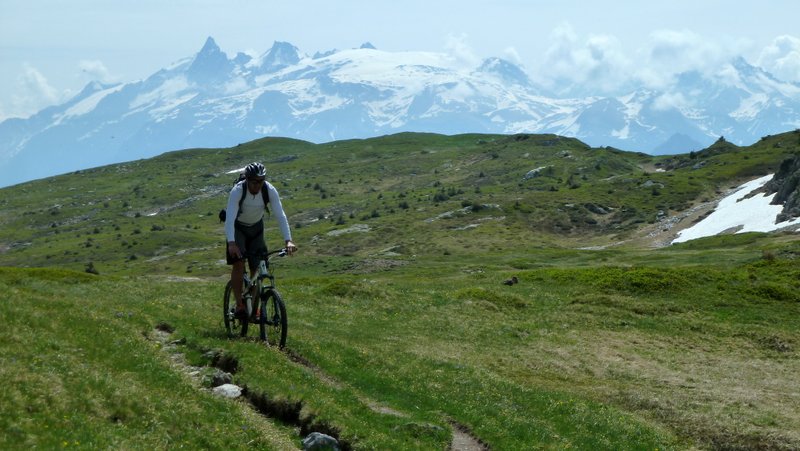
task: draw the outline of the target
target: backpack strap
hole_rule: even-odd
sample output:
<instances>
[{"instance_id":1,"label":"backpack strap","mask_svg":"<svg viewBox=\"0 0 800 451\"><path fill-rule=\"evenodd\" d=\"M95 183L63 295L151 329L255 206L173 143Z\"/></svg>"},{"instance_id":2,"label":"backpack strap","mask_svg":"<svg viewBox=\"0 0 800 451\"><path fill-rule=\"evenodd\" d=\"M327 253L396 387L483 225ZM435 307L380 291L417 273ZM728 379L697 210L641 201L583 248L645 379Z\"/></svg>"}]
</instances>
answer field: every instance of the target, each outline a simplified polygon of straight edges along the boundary
<instances>
[{"instance_id":1,"label":"backpack strap","mask_svg":"<svg viewBox=\"0 0 800 451\"><path fill-rule=\"evenodd\" d=\"M248 180L244 180L237 183L244 185L242 187L242 196L240 197L239 204L238 214L241 214L242 206L248 189L246 185ZM265 207L269 212L268 207L269 197L266 180L262 186L261 194Z\"/></svg>"}]
</instances>

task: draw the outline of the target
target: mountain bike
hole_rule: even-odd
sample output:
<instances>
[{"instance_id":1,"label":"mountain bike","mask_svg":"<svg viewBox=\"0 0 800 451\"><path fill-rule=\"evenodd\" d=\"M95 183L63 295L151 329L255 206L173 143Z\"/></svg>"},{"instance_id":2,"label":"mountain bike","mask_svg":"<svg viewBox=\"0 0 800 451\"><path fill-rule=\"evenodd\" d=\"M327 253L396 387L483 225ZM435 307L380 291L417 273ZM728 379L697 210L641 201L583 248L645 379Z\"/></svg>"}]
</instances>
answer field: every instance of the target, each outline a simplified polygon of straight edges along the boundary
<instances>
[{"instance_id":1,"label":"mountain bike","mask_svg":"<svg viewBox=\"0 0 800 451\"><path fill-rule=\"evenodd\" d=\"M281 349L285 346L288 324L285 304L275 286L274 276L270 270L270 261L275 257L282 257L288 255L287 249L281 249L256 257L260 259L255 277L251 278L246 270L244 274L242 298L246 308L247 315L243 318L235 317L236 303L231 280L229 280L225 289L223 307L223 319L229 337L234 337L237 333L242 337L246 337L249 329L249 324L259 324L260 339L268 343L277 344Z\"/></svg>"}]
</instances>

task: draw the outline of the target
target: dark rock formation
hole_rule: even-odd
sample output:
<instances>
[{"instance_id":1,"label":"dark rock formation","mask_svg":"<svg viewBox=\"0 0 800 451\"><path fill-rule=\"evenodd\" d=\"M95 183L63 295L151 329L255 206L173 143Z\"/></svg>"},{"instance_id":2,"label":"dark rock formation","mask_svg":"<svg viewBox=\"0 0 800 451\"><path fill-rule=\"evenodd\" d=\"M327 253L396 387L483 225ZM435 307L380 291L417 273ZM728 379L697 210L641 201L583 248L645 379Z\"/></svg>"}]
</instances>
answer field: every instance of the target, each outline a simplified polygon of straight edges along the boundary
<instances>
[{"instance_id":1,"label":"dark rock formation","mask_svg":"<svg viewBox=\"0 0 800 451\"><path fill-rule=\"evenodd\" d=\"M800 193L797 188L800 184L800 155L787 159L782 162L779 169L773 178L763 187L767 195L776 194L771 203L774 205L785 205L782 211L777 217L777 222L783 222L795 218L800 217Z\"/></svg>"}]
</instances>

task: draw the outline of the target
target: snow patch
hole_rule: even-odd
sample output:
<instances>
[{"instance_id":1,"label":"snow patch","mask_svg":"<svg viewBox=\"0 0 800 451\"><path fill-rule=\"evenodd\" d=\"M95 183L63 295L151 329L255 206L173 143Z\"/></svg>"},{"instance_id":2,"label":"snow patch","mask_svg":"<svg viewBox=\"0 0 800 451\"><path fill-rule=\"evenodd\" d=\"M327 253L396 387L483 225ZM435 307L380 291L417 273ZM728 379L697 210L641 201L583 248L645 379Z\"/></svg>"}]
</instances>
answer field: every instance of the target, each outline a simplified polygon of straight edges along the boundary
<instances>
[{"instance_id":1,"label":"snow patch","mask_svg":"<svg viewBox=\"0 0 800 451\"><path fill-rule=\"evenodd\" d=\"M96 92L77 103L68 109L62 114L55 117L55 121L53 126L58 125L65 119L86 114L94 110L102 99L109 95L121 90L125 85L121 84L114 87Z\"/></svg>"},{"instance_id":2,"label":"snow patch","mask_svg":"<svg viewBox=\"0 0 800 451\"><path fill-rule=\"evenodd\" d=\"M171 103L179 96L177 95L189 88L189 84L185 76L179 76L165 81L157 88L149 92L139 95L130 103L129 108L134 111L140 109L154 105L160 101L163 104Z\"/></svg>"},{"instance_id":3,"label":"snow patch","mask_svg":"<svg viewBox=\"0 0 800 451\"><path fill-rule=\"evenodd\" d=\"M776 224L776 216L782 211L783 205L769 205L776 194L767 196L762 193L746 198L744 197L765 185L775 174L771 174L743 184L736 191L719 202L715 211L697 224L680 232L672 243L686 242L690 240L719 234L725 231L735 229L736 233L751 232L768 232L800 224L800 218Z\"/></svg>"},{"instance_id":4,"label":"snow patch","mask_svg":"<svg viewBox=\"0 0 800 451\"><path fill-rule=\"evenodd\" d=\"M629 123L626 123L626 124L622 129L618 130L612 130L611 133L612 136L619 139L626 139L629 137L630 129Z\"/></svg>"},{"instance_id":5,"label":"snow patch","mask_svg":"<svg viewBox=\"0 0 800 451\"><path fill-rule=\"evenodd\" d=\"M748 98L741 101L739 107L734 111L730 113L730 116L737 119L754 119L764 108L768 106L769 100L769 95L762 93L754 94Z\"/></svg>"}]
</instances>

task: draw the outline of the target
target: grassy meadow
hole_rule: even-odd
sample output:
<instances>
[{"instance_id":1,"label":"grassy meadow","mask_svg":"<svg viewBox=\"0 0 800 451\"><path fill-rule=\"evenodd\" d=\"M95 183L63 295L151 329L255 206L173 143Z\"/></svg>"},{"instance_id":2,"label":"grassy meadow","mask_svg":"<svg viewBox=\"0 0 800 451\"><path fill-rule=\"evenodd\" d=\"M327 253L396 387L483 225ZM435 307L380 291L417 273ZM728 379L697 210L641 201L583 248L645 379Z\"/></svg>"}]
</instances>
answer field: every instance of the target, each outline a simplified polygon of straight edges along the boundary
<instances>
[{"instance_id":1,"label":"grassy meadow","mask_svg":"<svg viewBox=\"0 0 800 451\"><path fill-rule=\"evenodd\" d=\"M35 181L0 190L0 314L6 327L0 333L0 373L9 384L0 394L0 447L162 449L180 447L293 449L312 430L335 435L345 449L448 449L455 430L464 430L490 449L795 449L800 447L800 359L799 241L793 233L724 235L666 247L657 244L675 233L666 220L714 199L744 180L769 173L799 149L800 133L790 132L741 148L722 141L697 154L659 157L587 146L575 140L548 135L402 135L315 145L294 140L266 139L228 149L197 149ZM222 260L223 234L216 216L236 175L226 173L254 160L263 161L284 202L300 252L273 265L290 316L287 349L282 352L252 340L226 338L220 313L227 268ZM211 394L204 377L216 368L226 369L246 394L233 402ZM268 245L280 244L274 221L268 220ZM503 285L513 275L520 283Z\"/></svg>"}]
</instances>

